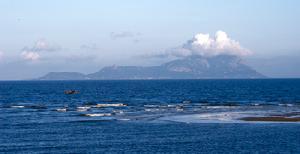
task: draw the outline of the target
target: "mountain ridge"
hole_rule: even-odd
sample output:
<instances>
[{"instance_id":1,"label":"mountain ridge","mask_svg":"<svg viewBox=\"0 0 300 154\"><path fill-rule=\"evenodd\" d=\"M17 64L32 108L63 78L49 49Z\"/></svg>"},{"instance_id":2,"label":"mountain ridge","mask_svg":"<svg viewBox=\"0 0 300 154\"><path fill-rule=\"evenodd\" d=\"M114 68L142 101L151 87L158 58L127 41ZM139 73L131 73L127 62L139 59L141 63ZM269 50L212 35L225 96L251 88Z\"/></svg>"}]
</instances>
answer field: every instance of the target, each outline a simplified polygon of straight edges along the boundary
<instances>
[{"instance_id":1,"label":"mountain ridge","mask_svg":"<svg viewBox=\"0 0 300 154\"><path fill-rule=\"evenodd\" d=\"M265 78L267 77L259 73L247 65L243 63L241 59L237 56L223 55L218 56L211 57L195 56L191 56L179 59L173 60L169 62L156 66L116 66L116 65L104 67L97 72L88 74L84 74L76 72L51 72L37 79L39 80L95 80L118 79L224 79L261 78Z\"/></svg>"}]
</instances>

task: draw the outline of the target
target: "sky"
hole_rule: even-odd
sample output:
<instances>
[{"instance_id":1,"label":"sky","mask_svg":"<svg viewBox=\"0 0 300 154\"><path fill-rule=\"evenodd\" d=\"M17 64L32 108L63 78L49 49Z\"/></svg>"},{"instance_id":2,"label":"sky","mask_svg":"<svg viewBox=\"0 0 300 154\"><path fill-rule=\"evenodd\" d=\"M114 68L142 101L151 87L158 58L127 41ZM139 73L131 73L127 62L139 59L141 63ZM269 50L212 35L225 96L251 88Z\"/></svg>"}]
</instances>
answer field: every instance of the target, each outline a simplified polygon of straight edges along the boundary
<instances>
[{"instance_id":1,"label":"sky","mask_svg":"<svg viewBox=\"0 0 300 154\"><path fill-rule=\"evenodd\" d=\"M111 0L107 1L97 0L53 0L49 1L31 0L22 1L18 0L0 0L0 80L15 80L36 78L50 72L63 71L89 73L96 72L105 66L114 65L136 65L145 66L158 65L168 60L165 55L177 57L196 54L213 56L222 53L235 54L241 56L247 64L269 77L286 78L300 78L299 60L300 56L300 8L300 1L296 0L192 0L185 1L181 0L125 0Z\"/></svg>"}]
</instances>

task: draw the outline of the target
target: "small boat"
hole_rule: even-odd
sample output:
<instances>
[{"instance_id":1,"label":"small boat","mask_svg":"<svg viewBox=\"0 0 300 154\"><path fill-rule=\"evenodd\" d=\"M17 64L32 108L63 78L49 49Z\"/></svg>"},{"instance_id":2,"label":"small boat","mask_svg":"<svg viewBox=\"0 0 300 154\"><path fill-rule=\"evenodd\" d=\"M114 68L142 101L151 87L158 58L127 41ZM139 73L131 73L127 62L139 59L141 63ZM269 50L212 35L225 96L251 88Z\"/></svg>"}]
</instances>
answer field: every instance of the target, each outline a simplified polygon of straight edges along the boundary
<instances>
[{"instance_id":1,"label":"small boat","mask_svg":"<svg viewBox=\"0 0 300 154\"><path fill-rule=\"evenodd\" d=\"M76 90L65 90L64 93L67 94L78 94L80 92Z\"/></svg>"}]
</instances>

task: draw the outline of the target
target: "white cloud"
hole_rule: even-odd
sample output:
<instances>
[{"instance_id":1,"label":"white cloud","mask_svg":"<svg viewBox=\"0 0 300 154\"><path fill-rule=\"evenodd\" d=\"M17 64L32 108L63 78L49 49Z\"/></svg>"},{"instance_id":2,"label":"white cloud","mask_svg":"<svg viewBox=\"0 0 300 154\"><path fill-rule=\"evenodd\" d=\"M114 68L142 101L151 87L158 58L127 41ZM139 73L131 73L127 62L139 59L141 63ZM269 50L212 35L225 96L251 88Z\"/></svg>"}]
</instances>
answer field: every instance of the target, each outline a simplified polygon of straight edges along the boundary
<instances>
[{"instance_id":1,"label":"white cloud","mask_svg":"<svg viewBox=\"0 0 300 154\"><path fill-rule=\"evenodd\" d=\"M49 44L45 39L41 39L37 41L36 42L33 47L25 47L22 49L21 56L24 58L22 59L34 61L40 59L42 51L43 52L51 52L60 50L60 47L56 45Z\"/></svg>"},{"instance_id":2,"label":"white cloud","mask_svg":"<svg viewBox=\"0 0 300 154\"><path fill-rule=\"evenodd\" d=\"M111 31L110 36L113 40L120 39L131 38L134 43L138 43L140 41L140 37L142 34L138 32L136 33L131 32L127 31L123 32L112 32Z\"/></svg>"},{"instance_id":3,"label":"white cloud","mask_svg":"<svg viewBox=\"0 0 300 154\"><path fill-rule=\"evenodd\" d=\"M22 55L23 59L28 60L34 61L39 59L40 57L39 53L30 51L24 51L21 53L21 57Z\"/></svg>"},{"instance_id":4,"label":"white cloud","mask_svg":"<svg viewBox=\"0 0 300 154\"><path fill-rule=\"evenodd\" d=\"M46 52L57 51L61 49L58 45L50 44L44 39L40 39L33 45L35 46L29 47L24 47L23 50L31 51L36 52L41 52L45 51Z\"/></svg>"},{"instance_id":5,"label":"white cloud","mask_svg":"<svg viewBox=\"0 0 300 154\"><path fill-rule=\"evenodd\" d=\"M170 56L182 57L194 55L209 56L225 55L246 56L251 54L253 53L249 50L241 46L239 42L232 39L228 37L227 33L222 31L217 31L214 37L210 37L210 35L201 33L197 34L190 40L185 43L182 47L176 48L171 49L166 52L166 56Z\"/></svg>"},{"instance_id":6,"label":"white cloud","mask_svg":"<svg viewBox=\"0 0 300 154\"><path fill-rule=\"evenodd\" d=\"M4 55L4 54L1 50L0 53L0 60L2 60L2 59Z\"/></svg>"}]
</instances>

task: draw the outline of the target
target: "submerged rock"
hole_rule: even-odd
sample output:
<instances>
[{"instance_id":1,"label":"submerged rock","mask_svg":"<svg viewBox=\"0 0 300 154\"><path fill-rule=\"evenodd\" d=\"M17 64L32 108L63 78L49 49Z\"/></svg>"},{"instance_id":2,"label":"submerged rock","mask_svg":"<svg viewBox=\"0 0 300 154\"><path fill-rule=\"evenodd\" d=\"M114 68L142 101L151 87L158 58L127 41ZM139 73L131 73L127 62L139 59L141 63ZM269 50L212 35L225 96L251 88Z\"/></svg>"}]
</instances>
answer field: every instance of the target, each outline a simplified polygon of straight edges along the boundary
<instances>
[{"instance_id":1,"label":"submerged rock","mask_svg":"<svg viewBox=\"0 0 300 154\"><path fill-rule=\"evenodd\" d=\"M300 122L300 117L291 117L275 116L270 116L268 117L245 117L240 119L240 120L258 122Z\"/></svg>"}]
</instances>

